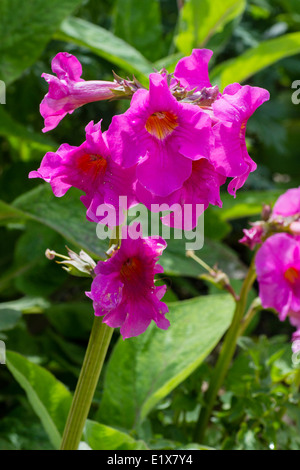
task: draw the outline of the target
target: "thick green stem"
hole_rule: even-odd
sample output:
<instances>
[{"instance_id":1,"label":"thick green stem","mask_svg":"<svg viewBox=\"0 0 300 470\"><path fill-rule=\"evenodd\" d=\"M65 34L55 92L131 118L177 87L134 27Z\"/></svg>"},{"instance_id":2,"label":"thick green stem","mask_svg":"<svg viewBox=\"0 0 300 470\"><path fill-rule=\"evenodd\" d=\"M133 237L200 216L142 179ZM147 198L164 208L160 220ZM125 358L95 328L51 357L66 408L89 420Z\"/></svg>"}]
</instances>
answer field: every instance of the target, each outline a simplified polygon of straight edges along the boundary
<instances>
[{"instance_id":1,"label":"thick green stem","mask_svg":"<svg viewBox=\"0 0 300 470\"><path fill-rule=\"evenodd\" d=\"M203 441L204 436L219 390L221 387L228 370L236 348L237 340L239 336L241 321L245 311L248 294L256 277L254 264L254 260L253 260L243 284L239 299L236 303L236 306L232 323L225 337L219 357L216 365L213 374L210 384L205 396L205 403L201 409L198 421L195 430L195 440L199 442Z\"/></svg>"},{"instance_id":2,"label":"thick green stem","mask_svg":"<svg viewBox=\"0 0 300 470\"><path fill-rule=\"evenodd\" d=\"M95 317L87 349L82 367L65 427L60 450L77 450L81 439L83 430L90 408L94 394L99 378L113 331L113 329L103 323L101 317Z\"/></svg>"}]
</instances>

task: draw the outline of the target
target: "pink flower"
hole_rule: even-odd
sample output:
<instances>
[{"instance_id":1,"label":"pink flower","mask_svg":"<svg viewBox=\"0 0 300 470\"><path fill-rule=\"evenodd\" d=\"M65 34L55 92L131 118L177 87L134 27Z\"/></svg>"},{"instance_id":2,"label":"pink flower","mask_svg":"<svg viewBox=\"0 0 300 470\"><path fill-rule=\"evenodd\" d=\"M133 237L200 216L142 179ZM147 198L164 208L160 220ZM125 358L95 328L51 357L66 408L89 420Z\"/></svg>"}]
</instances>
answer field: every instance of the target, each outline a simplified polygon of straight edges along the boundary
<instances>
[{"instance_id":1,"label":"pink flower","mask_svg":"<svg viewBox=\"0 0 300 470\"><path fill-rule=\"evenodd\" d=\"M71 186L75 187L85 192L85 195L80 198L87 209L87 216L90 220L97 221L101 221L103 213L98 217L97 213L98 205L103 204L113 206L119 216L119 196L127 196L127 207L130 207L136 203L134 192L135 180L135 168L124 169L115 163L111 158L109 149L107 145L105 133L101 133L101 122L94 124L92 120L86 127L86 140L81 146L77 147L66 144L61 145L56 153L52 152L48 152L44 157L38 170L30 172L29 178L41 178L50 183L55 196L60 197L64 195ZM110 222L110 226L116 225L121 221L115 220Z\"/></svg>"},{"instance_id":2,"label":"pink flower","mask_svg":"<svg viewBox=\"0 0 300 470\"><path fill-rule=\"evenodd\" d=\"M243 238L239 240L239 242L247 246L252 250L256 247L257 244L261 244L262 243L262 239L261 238L264 232L264 231L263 227L259 224L255 224L257 225L253 225L250 229L243 229L244 236Z\"/></svg>"},{"instance_id":3,"label":"pink flower","mask_svg":"<svg viewBox=\"0 0 300 470\"><path fill-rule=\"evenodd\" d=\"M278 198L273 208L272 215L272 219L279 216L282 217L289 217L299 215L300 219L300 187L296 188L290 189L283 194Z\"/></svg>"},{"instance_id":4,"label":"pink flower","mask_svg":"<svg viewBox=\"0 0 300 470\"><path fill-rule=\"evenodd\" d=\"M119 83L106 81L86 81L80 78L82 73L82 66L76 57L66 52L56 54L52 61L52 70L58 77L45 73L41 74L49 84L49 90L40 105L40 112L45 121L44 133L55 128L61 120L65 117L67 113L71 114L77 108L89 102L104 100L113 98L114 94L111 90L119 87Z\"/></svg>"},{"instance_id":5,"label":"pink flower","mask_svg":"<svg viewBox=\"0 0 300 470\"><path fill-rule=\"evenodd\" d=\"M211 154L211 161L215 166L217 171L226 176L233 178L228 187L229 193L235 196L236 191L243 186L248 177L249 173L256 169L256 164L250 157L247 150L245 139L247 122L249 118L259 106L269 99L269 94L267 90L258 87L244 86L235 83L226 87L221 97L212 104L213 114L216 123L213 126L213 132L215 139L215 143L214 148Z\"/></svg>"},{"instance_id":6,"label":"pink flower","mask_svg":"<svg viewBox=\"0 0 300 470\"><path fill-rule=\"evenodd\" d=\"M91 292L86 293L93 301L95 316L104 316L103 322L113 328L121 327L120 331L123 339L142 334L153 320L160 329L167 329L171 323L164 317L168 310L167 306L161 300L165 293L167 286L155 286L154 275L163 272L163 268L156 262L166 247L166 243L162 238L156 239L152 237L134 239L138 228L138 223L128 227L123 227L121 246L108 260L99 262L95 269L96 276L92 283Z\"/></svg>"},{"instance_id":7,"label":"pink flower","mask_svg":"<svg viewBox=\"0 0 300 470\"><path fill-rule=\"evenodd\" d=\"M256 165L248 154L245 139L247 121L257 108L264 102L269 99L269 93L264 89L256 87L244 86L234 83L225 88L223 94L216 95L209 106L205 105L203 108L211 117L213 126L212 128L215 142L211 152L211 162L215 167L217 171L227 177L233 178L228 187L229 193L235 196L236 190L242 187L247 179L250 172L252 172L256 169ZM204 88L212 89L208 73L208 64L213 52L206 49L194 49L191 56L181 59L178 63L175 69L174 76L180 81L181 85L185 87L189 90L195 89L196 92Z\"/></svg>"},{"instance_id":8,"label":"pink flower","mask_svg":"<svg viewBox=\"0 0 300 470\"><path fill-rule=\"evenodd\" d=\"M298 329L293 333L292 338L292 349L293 353L297 353L300 352L300 314L299 317L295 323L295 321L293 322L291 318L291 323L292 325L297 327Z\"/></svg>"},{"instance_id":9,"label":"pink flower","mask_svg":"<svg viewBox=\"0 0 300 470\"><path fill-rule=\"evenodd\" d=\"M259 294L264 308L272 308L279 312L279 316L280 320L284 320L288 314L292 319L295 315L300 317L300 243L291 236L285 233L278 233L268 238L258 250L255 260L257 274L257 278L259 285Z\"/></svg>"},{"instance_id":10,"label":"pink flower","mask_svg":"<svg viewBox=\"0 0 300 470\"><path fill-rule=\"evenodd\" d=\"M288 190L278 198L273 208L271 216L271 220L289 227L289 231L296 239L300 241L300 187L294 188Z\"/></svg>"},{"instance_id":11,"label":"pink flower","mask_svg":"<svg viewBox=\"0 0 300 470\"><path fill-rule=\"evenodd\" d=\"M162 210L162 205L165 204L169 206L172 211L170 215L162 216L162 222L166 225L180 229L191 230L195 228L197 224L198 218L205 209L211 204L221 207L222 203L220 196L220 186L225 183L226 178L216 172L214 168L204 157L200 159L192 162L192 172L189 178L184 182L182 187L168 196L162 197L156 196L149 192L141 185L137 183L137 196L140 202L144 203L146 207L154 212L158 212Z\"/></svg>"},{"instance_id":12,"label":"pink flower","mask_svg":"<svg viewBox=\"0 0 300 470\"><path fill-rule=\"evenodd\" d=\"M107 132L107 138L112 154L112 158L118 163L125 167L130 167L137 164L137 180L148 191L158 196L166 196L181 188L184 181L188 179L192 171L192 161L202 157L209 158L210 147L211 127L210 117L203 112L199 107L189 104L178 102L172 95L167 82L167 77L154 72L150 77L150 90L138 90L133 96L130 107L123 115L114 116L111 124Z\"/></svg>"}]
</instances>

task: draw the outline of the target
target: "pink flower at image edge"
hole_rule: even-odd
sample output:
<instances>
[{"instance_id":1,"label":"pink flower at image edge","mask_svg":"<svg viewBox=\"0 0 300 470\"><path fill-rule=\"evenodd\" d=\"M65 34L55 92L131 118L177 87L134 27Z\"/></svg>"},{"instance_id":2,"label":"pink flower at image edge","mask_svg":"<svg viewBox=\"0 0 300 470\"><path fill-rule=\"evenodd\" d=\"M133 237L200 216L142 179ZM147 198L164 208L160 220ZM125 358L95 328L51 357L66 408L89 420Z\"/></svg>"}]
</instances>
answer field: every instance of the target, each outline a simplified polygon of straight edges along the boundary
<instances>
[{"instance_id":1,"label":"pink flower at image edge","mask_svg":"<svg viewBox=\"0 0 300 470\"><path fill-rule=\"evenodd\" d=\"M256 255L255 262L257 275L257 279L259 286L259 294L263 307L275 309L279 314L279 319L282 321L289 317L290 323L300 329L300 245L299 240L288 234L284 233L277 233L268 238L259 249ZM296 332L294 337L298 336L298 332Z\"/></svg>"}]
</instances>

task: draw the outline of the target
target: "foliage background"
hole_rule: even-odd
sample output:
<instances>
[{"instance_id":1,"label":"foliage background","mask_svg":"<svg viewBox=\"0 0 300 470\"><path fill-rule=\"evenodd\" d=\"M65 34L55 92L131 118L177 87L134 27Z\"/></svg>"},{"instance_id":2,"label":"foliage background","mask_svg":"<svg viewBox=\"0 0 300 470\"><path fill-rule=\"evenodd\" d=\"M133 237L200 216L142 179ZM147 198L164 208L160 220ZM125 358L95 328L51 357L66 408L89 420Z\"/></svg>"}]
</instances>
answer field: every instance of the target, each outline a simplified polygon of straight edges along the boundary
<instances>
[{"instance_id":1,"label":"foliage background","mask_svg":"<svg viewBox=\"0 0 300 470\"><path fill-rule=\"evenodd\" d=\"M6 83L6 104L0 104L0 337L7 345L7 366L0 365L0 449L45 449L57 447L81 365L93 317L91 305L84 293L90 286L90 280L71 278L43 255L47 247L64 253L66 243L72 249L85 248L96 258L107 248L96 238L95 227L86 221L75 189L62 199L55 199L48 187L28 178L28 172L37 168L46 151L54 150L63 142L79 146L84 139L84 127L91 120L103 119L104 128L108 128L112 115L126 110L125 102L94 103L78 109L49 134L42 134L43 121L39 113L39 104L48 88L40 73L49 72L51 60L59 51L67 51L77 56L83 65L83 78L110 80L112 69L122 76L135 74L144 84L153 68L165 67L171 72L178 59L196 47L206 47L214 50L211 68L212 82L221 86L236 81L266 88L271 92L271 100L258 110L248 123L247 141L251 156L259 165L235 200L223 191L224 209L210 208L205 212L205 246L198 254L210 265L216 263L231 276L233 285L238 289L252 253L237 243L249 221L258 219L262 203L273 203L281 192L300 183L299 137L300 133L299 107L291 102L292 82L300 78L300 5L298 0L190 0L185 2L172 0L63 0L41 1L0 0L0 79ZM220 449L298 449L300 442L298 432L300 421L297 369L292 365L289 338L292 330L288 323L280 323L272 312L264 311L240 341L238 353L223 389L205 442L200 446L193 442L193 429L218 349L217 344L231 322L232 300L199 278L201 267L185 257L184 243L171 239L163 260L172 327L166 334L152 328L139 338L122 342L115 331L104 374L100 381L84 436L90 447L97 449L161 448L166 449L214 447Z\"/></svg>"}]
</instances>

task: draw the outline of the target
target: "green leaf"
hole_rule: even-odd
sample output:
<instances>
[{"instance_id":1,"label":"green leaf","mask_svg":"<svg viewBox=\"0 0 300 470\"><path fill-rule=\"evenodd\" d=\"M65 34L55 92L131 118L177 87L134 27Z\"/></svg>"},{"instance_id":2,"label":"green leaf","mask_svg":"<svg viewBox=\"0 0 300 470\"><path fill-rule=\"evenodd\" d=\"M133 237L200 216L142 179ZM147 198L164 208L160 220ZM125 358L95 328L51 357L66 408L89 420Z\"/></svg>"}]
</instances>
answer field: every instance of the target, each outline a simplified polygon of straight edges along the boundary
<instances>
[{"instance_id":1,"label":"green leaf","mask_svg":"<svg viewBox=\"0 0 300 470\"><path fill-rule=\"evenodd\" d=\"M246 0L190 0L186 1L181 11L179 26L179 32L175 40L178 49L185 55L190 54L193 48L200 48L204 46L215 33L222 31L225 25L243 13L246 6Z\"/></svg>"},{"instance_id":2,"label":"green leaf","mask_svg":"<svg viewBox=\"0 0 300 470\"><path fill-rule=\"evenodd\" d=\"M31 222L27 225L25 233L21 235L16 244L13 268L15 275L15 283L19 291L31 296L45 296L49 295L57 289L64 281L67 277L66 272L61 269L57 269L57 265L46 258L45 253L46 249L54 247L60 252L65 251L65 246L60 236L54 231L45 226L41 226L35 222Z\"/></svg>"},{"instance_id":3,"label":"green leaf","mask_svg":"<svg viewBox=\"0 0 300 470\"><path fill-rule=\"evenodd\" d=\"M223 205L222 210L218 211L222 220L227 220L258 215L261 213L262 207L265 204L269 204L273 206L277 199L285 191L277 189L279 190L257 191L245 191L238 193L237 198L233 199L231 196L226 194L222 195Z\"/></svg>"},{"instance_id":4,"label":"green leaf","mask_svg":"<svg viewBox=\"0 0 300 470\"><path fill-rule=\"evenodd\" d=\"M92 305L92 302L68 302L61 304L51 305L44 313L51 324L64 338L77 339L85 339L88 337L92 327L94 317L94 313Z\"/></svg>"},{"instance_id":5,"label":"green leaf","mask_svg":"<svg viewBox=\"0 0 300 470\"><path fill-rule=\"evenodd\" d=\"M212 70L211 76L211 80L219 84L221 89L233 82L243 82L261 70L275 63L284 58L300 53L300 33L297 32L284 35L278 38L268 40L260 43L258 46L248 50L243 54L235 58L224 62Z\"/></svg>"},{"instance_id":6,"label":"green leaf","mask_svg":"<svg viewBox=\"0 0 300 470\"><path fill-rule=\"evenodd\" d=\"M123 39L142 53L146 57L153 61L157 58L161 57L161 53L163 45L162 36L162 30L160 6L158 0L147 0L147 8L143 7L140 0L116 0L113 13L114 31L115 35Z\"/></svg>"},{"instance_id":7,"label":"green leaf","mask_svg":"<svg viewBox=\"0 0 300 470\"><path fill-rule=\"evenodd\" d=\"M14 219L17 220L21 219L24 217L23 213L5 202L0 200L0 224L1 224L13 221Z\"/></svg>"},{"instance_id":8,"label":"green leaf","mask_svg":"<svg viewBox=\"0 0 300 470\"><path fill-rule=\"evenodd\" d=\"M16 300L5 302L0 303L0 309L4 309L8 308L9 309L18 310L25 314L38 313L42 312L49 307L49 302L43 298L37 297L24 297Z\"/></svg>"},{"instance_id":9,"label":"green leaf","mask_svg":"<svg viewBox=\"0 0 300 470\"><path fill-rule=\"evenodd\" d=\"M113 352L108 365L105 378L103 399L99 411L99 421L129 429L137 428L154 406L190 375L201 363L216 345L230 324L234 306L231 296L227 295L205 296L170 304L170 311L168 315L171 325L167 331L162 331L153 324L141 336L123 341L121 337Z\"/></svg>"},{"instance_id":10,"label":"green leaf","mask_svg":"<svg viewBox=\"0 0 300 470\"><path fill-rule=\"evenodd\" d=\"M183 54L181 53L177 53L170 55L161 59L157 61L153 64L154 68L159 71L164 68L170 73L173 73L178 62L183 56Z\"/></svg>"},{"instance_id":11,"label":"green leaf","mask_svg":"<svg viewBox=\"0 0 300 470\"><path fill-rule=\"evenodd\" d=\"M87 420L85 426L83 435L85 440L91 448L93 450L144 450L149 449L143 441L137 441L127 434L110 427L104 425L91 420Z\"/></svg>"},{"instance_id":12,"label":"green leaf","mask_svg":"<svg viewBox=\"0 0 300 470\"><path fill-rule=\"evenodd\" d=\"M42 0L32 0L25 2L22 0L1 0L0 7L0 35L1 39L0 48L1 63L0 68L0 79L4 81L7 85L20 76L25 69L35 63L43 51L47 43L63 19L72 13L77 6L81 4L82 0L52 0L51 2Z\"/></svg>"},{"instance_id":13,"label":"green leaf","mask_svg":"<svg viewBox=\"0 0 300 470\"><path fill-rule=\"evenodd\" d=\"M8 368L16 380L25 391L28 399L35 412L42 422L43 426L49 437L51 442L55 448L59 448L63 431L71 403L72 398L71 394L62 383L57 380L52 374L45 369L31 362L19 354L11 351L7 351L6 356L6 361Z\"/></svg>"},{"instance_id":14,"label":"green leaf","mask_svg":"<svg viewBox=\"0 0 300 470\"><path fill-rule=\"evenodd\" d=\"M211 206L206 209L204 216L204 237L205 235L204 243L207 238L211 240L220 241L226 237L231 231L231 225L225 220L221 218L222 211L221 207L219 211L215 206Z\"/></svg>"},{"instance_id":15,"label":"green leaf","mask_svg":"<svg viewBox=\"0 0 300 470\"><path fill-rule=\"evenodd\" d=\"M9 308L2 308L2 306L0 303L0 331L5 331L14 328L14 327L22 316L22 312L21 311Z\"/></svg>"},{"instance_id":16,"label":"green leaf","mask_svg":"<svg viewBox=\"0 0 300 470\"><path fill-rule=\"evenodd\" d=\"M245 267L233 250L221 243L205 238L203 248L195 251L195 254L212 267L217 263L218 267L225 272L232 278L239 279L243 278L245 274ZM204 272L204 269L197 263L186 256L185 245L185 240L169 239L171 240L167 240L167 247L160 259L160 263L164 268L165 272L174 275L197 277Z\"/></svg>"},{"instance_id":17,"label":"green leaf","mask_svg":"<svg viewBox=\"0 0 300 470\"><path fill-rule=\"evenodd\" d=\"M145 81L145 77L153 71L152 66L143 55L134 48L121 39L115 36L110 32L103 28L82 19L71 17L63 22L60 30L55 36L57 39L67 41L89 49L96 54L121 68L125 71L135 75L140 79Z\"/></svg>"},{"instance_id":18,"label":"green leaf","mask_svg":"<svg viewBox=\"0 0 300 470\"><path fill-rule=\"evenodd\" d=\"M33 132L29 130L24 126L16 121L5 111L3 106L0 106L0 135L6 137L14 137L23 142L23 141L28 142L34 147L38 148L42 152L53 151L55 147L55 144L51 138L45 136L38 133Z\"/></svg>"},{"instance_id":19,"label":"green leaf","mask_svg":"<svg viewBox=\"0 0 300 470\"><path fill-rule=\"evenodd\" d=\"M73 243L77 246L98 256L104 256L104 252L108 246L107 240L101 240L97 238L96 231L96 224L90 222L86 220L84 207L79 199L81 192L74 189L69 190L67 194L62 198L56 198L53 194L50 185L42 185L24 194L14 201L13 206L23 213L23 217L35 220L51 228L60 234L69 241Z\"/></svg>"}]
</instances>

